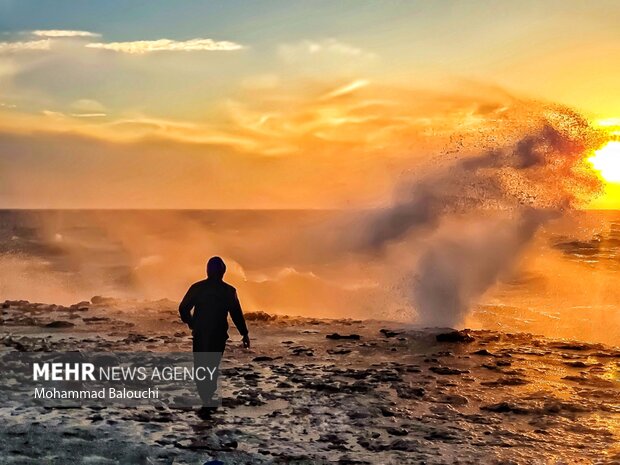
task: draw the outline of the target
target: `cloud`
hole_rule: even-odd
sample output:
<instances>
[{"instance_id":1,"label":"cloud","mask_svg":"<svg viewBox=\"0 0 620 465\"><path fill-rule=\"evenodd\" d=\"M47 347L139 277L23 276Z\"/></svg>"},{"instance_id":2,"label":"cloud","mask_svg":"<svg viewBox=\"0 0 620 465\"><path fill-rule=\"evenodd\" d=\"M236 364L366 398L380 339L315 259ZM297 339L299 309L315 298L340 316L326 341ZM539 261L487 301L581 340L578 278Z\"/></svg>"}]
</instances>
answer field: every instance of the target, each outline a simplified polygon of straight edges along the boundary
<instances>
[{"instance_id":1,"label":"cloud","mask_svg":"<svg viewBox=\"0 0 620 465\"><path fill-rule=\"evenodd\" d=\"M107 114L105 113L71 113L70 116L78 118L98 118L107 116Z\"/></svg>"},{"instance_id":2,"label":"cloud","mask_svg":"<svg viewBox=\"0 0 620 465\"><path fill-rule=\"evenodd\" d=\"M197 38L185 41L179 41L166 39L134 41L126 42L90 43L85 46L91 48L108 50L125 53L134 54L144 54L152 52L167 51L182 51L186 52L193 51L231 51L243 49L244 47L237 43L229 41L216 41L212 39Z\"/></svg>"},{"instance_id":3,"label":"cloud","mask_svg":"<svg viewBox=\"0 0 620 465\"><path fill-rule=\"evenodd\" d=\"M279 47L279 53L281 57L289 61L298 60L300 56L309 55L314 55L327 54L344 56L362 58L373 58L375 55L355 46L331 38L318 41L306 40L292 44L284 44Z\"/></svg>"},{"instance_id":4,"label":"cloud","mask_svg":"<svg viewBox=\"0 0 620 465\"><path fill-rule=\"evenodd\" d=\"M71 108L77 112L82 113L104 113L106 110L105 106L99 102L95 100L89 99L80 99L71 103Z\"/></svg>"},{"instance_id":5,"label":"cloud","mask_svg":"<svg viewBox=\"0 0 620 465\"><path fill-rule=\"evenodd\" d=\"M0 53L11 53L25 51L36 51L49 50L51 47L51 43L50 39L43 39L39 40L22 41L10 42L0 42Z\"/></svg>"},{"instance_id":6,"label":"cloud","mask_svg":"<svg viewBox=\"0 0 620 465\"><path fill-rule=\"evenodd\" d=\"M81 37L100 37L100 34L87 31L75 30L58 30L54 29L52 30L35 30L30 33L35 36L39 37L52 38L58 38Z\"/></svg>"},{"instance_id":7,"label":"cloud","mask_svg":"<svg viewBox=\"0 0 620 465\"><path fill-rule=\"evenodd\" d=\"M363 79L359 79L343 86L337 88L323 95L320 99L323 100L327 100L343 96L348 95L357 90L368 85L370 81Z\"/></svg>"}]
</instances>

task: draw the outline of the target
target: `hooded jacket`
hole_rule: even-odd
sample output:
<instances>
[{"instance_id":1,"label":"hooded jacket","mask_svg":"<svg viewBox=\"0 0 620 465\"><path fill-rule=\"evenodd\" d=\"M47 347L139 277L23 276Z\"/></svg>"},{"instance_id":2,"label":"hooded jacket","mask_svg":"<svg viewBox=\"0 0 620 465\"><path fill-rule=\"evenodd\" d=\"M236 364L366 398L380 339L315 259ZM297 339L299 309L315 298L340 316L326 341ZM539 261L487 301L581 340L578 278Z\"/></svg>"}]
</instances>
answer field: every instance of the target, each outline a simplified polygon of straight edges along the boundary
<instances>
[{"instance_id":1,"label":"hooded jacket","mask_svg":"<svg viewBox=\"0 0 620 465\"><path fill-rule=\"evenodd\" d=\"M248 331L237 294L236 289L219 278L210 277L204 280L194 283L188 290L179 307L180 319L192 329L194 337L211 341L224 343L228 338L228 314L230 314L233 322L241 335L246 336Z\"/></svg>"}]
</instances>

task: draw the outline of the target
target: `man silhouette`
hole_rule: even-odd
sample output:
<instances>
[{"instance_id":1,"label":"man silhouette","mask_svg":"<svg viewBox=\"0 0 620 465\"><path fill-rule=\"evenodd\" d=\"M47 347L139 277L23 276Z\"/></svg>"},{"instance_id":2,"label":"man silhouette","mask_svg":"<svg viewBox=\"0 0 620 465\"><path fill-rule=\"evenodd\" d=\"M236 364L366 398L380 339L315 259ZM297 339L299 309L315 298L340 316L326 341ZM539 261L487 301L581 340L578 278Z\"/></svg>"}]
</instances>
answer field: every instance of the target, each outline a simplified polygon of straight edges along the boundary
<instances>
[{"instance_id":1,"label":"man silhouette","mask_svg":"<svg viewBox=\"0 0 620 465\"><path fill-rule=\"evenodd\" d=\"M219 353L220 358L225 349L228 338L228 317L229 313L239 333L243 336L243 347L250 348L250 342L248 331L237 294L236 289L222 280L227 267L220 257L215 256L209 259L206 269L207 279L194 283L188 290L179 307L180 319L192 329L194 360L195 365L205 365L206 353ZM197 383L200 396L204 404L211 403L216 383L202 384Z\"/></svg>"}]
</instances>

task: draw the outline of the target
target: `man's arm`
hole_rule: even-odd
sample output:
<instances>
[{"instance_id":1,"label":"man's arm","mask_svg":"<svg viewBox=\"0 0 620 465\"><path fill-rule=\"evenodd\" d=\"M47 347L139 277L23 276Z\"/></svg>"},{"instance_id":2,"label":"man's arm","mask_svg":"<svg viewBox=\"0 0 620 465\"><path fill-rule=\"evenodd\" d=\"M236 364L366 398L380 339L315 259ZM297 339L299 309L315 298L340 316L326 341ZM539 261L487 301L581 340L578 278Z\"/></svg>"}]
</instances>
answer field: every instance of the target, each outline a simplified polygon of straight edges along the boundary
<instances>
[{"instance_id":1,"label":"man's arm","mask_svg":"<svg viewBox=\"0 0 620 465\"><path fill-rule=\"evenodd\" d=\"M186 324L192 329L192 322L193 318L191 312L195 305L194 300L194 285L188 289L186 294L181 302L179 306L179 311L181 319Z\"/></svg>"},{"instance_id":2,"label":"man's arm","mask_svg":"<svg viewBox=\"0 0 620 465\"><path fill-rule=\"evenodd\" d=\"M243 342L245 347L248 348L250 347L250 342L248 334L248 330L240 303L235 289L233 292L233 297L230 309L229 311L233 322L241 335L243 336Z\"/></svg>"}]
</instances>

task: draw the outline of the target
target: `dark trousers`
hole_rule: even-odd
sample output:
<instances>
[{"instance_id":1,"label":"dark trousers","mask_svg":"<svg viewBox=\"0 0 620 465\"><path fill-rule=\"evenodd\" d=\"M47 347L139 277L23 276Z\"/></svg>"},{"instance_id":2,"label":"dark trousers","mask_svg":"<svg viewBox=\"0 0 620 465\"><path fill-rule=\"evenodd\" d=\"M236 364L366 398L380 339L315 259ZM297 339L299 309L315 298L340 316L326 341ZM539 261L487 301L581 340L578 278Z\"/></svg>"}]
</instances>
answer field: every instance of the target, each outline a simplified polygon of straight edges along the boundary
<instances>
[{"instance_id":1,"label":"dark trousers","mask_svg":"<svg viewBox=\"0 0 620 465\"><path fill-rule=\"evenodd\" d=\"M213 366L217 368L213 375L213 379L205 380L195 379L196 386L203 406L216 406L213 397L217 388L217 384L219 375L219 366L226 344L226 339L209 337L197 332L193 332L193 339L194 370L201 367L213 369ZM201 372L209 374L206 370Z\"/></svg>"}]
</instances>

